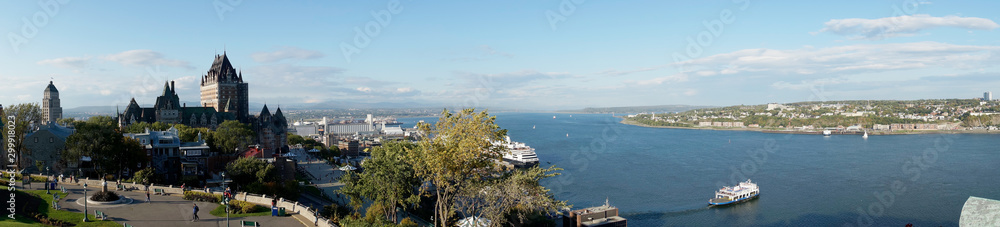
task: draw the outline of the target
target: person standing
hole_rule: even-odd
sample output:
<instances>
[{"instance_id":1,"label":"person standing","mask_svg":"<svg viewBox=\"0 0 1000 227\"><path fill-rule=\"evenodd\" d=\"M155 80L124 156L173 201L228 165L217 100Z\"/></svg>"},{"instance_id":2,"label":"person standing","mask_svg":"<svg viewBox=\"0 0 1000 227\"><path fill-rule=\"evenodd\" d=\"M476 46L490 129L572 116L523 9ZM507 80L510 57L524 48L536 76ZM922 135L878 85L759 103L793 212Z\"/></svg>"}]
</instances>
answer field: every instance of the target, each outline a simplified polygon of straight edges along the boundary
<instances>
[{"instance_id":1,"label":"person standing","mask_svg":"<svg viewBox=\"0 0 1000 227\"><path fill-rule=\"evenodd\" d=\"M193 217L192 222L199 220L198 214L199 208L196 203L195 203L193 207Z\"/></svg>"},{"instance_id":2,"label":"person standing","mask_svg":"<svg viewBox=\"0 0 1000 227\"><path fill-rule=\"evenodd\" d=\"M146 202L149 203L151 202L150 198L150 194L148 190L147 189L145 194L146 196Z\"/></svg>"}]
</instances>

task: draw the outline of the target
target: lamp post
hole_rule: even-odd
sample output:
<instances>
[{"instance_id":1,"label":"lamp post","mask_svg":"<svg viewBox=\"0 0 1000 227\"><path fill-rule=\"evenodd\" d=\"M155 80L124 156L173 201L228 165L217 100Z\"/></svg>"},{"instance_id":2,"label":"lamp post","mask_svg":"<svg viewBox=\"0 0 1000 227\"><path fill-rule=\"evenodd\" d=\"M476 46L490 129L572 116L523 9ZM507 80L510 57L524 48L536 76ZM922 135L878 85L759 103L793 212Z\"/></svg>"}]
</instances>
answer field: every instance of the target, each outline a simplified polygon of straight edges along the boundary
<instances>
[{"instance_id":1,"label":"lamp post","mask_svg":"<svg viewBox=\"0 0 1000 227\"><path fill-rule=\"evenodd\" d=\"M87 222L89 221L88 217L87 196L87 183L85 182L83 186L85 190L84 191L84 197L83 197L85 209L84 213L84 217L83 222Z\"/></svg>"},{"instance_id":2,"label":"lamp post","mask_svg":"<svg viewBox=\"0 0 1000 227\"><path fill-rule=\"evenodd\" d=\"M223 189L224 191L223 205L226 206L226 217L227 227L229 227L229 205L228 207L229 198L228 191L226 187L226 182L225 175L226 177L225 171L221 172Z\"/></svg>"},{"instance_id":3,"label":"lamp post","mask_svg":"<svg viewBox=\"0 0 1000 227\"><path fill-rule=\"evenodd\" d=\"M44 186L46 189L46 194L50 194L49 189L50 189L48 179L49 167L46 167L46 181Z\"/></svg>"}]
</instances>

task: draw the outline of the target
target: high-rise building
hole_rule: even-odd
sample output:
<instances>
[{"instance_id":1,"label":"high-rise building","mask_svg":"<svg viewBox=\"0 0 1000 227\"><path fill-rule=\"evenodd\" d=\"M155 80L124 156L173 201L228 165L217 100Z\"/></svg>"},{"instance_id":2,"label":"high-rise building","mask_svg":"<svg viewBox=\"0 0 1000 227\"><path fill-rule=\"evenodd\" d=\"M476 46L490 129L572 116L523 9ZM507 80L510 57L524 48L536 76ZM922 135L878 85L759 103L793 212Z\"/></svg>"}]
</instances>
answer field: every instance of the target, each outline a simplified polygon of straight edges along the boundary
<instances>
[{"instance_id":1,"label":"high-rise building","mask_svg":"<svg viewBox=\"0 0 1000 227\"><path fill-rule=\"evenodd\" d=\"M55 123L58 119L62 118L62 109L60 105L59 93L51 80L50 83L44 91L42 104L41 108L43 113L43 124Z\"/></svg>"},{"instance_id":2,"label":"high-rise building","mask_svg":"<svg viewBox=\"0 0 1000 227\"><path fill-rule=\"evenodd\" d=\"M984 92L984 96L983 97L984 101L989 101L993 100L992 97L992 92L986 91L988 92Z\"/></svg>"},{"instance_id":3,"label":"high-rise building","mask_svg":"<svg viewBox=\"0 0 1000 227\"><path fill-rule=\"evenodd\" d=\"M242 122L248 122L249 111L248 110L248 84L244 82L241 72L236 70L232 65L225 53L222 55L216 55L215 59L211 67L201 80L201 103L203 107L212 107L218 112L232 113L238 119Z\"/></svg>"}]
</instances>

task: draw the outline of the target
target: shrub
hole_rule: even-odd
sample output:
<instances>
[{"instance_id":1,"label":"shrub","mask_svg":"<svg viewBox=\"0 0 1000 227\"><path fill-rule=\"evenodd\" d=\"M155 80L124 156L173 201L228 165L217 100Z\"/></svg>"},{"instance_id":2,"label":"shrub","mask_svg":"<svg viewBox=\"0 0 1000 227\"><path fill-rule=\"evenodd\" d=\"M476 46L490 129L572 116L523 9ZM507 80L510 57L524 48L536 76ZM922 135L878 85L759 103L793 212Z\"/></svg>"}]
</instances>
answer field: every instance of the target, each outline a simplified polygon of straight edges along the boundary
<instances>
[{"instance_id":1,"label":"shrub","mask_svg":"<svg viewBox=\"0 0 1000 227\"><path fill-rule=\"evenodd\" d=\"M221 201L222 199L222 195L217 195L203 192L193 191L184 191L184 195L183 198L187 200L199 201L217 203Z\"/></svg>"},{"instance_id":2,"label":"shrub","mask_svg":"<svg viewBox=\"0 0 1000 227\"><path fill-rule=\"evenodd\" d=\"M39 221L42 224L48 226L72 226L71 224L65 221L51 218L48 217L43 214L35 214L35 219Z\"/></svg>"},{"instance_id":3,"label":"shrub","mask_svg":"<svg viewBox=\"0 0 1000 227\"><path fill-rule=\"evenodd\" d=\"M411 219L409 217L405 217L407 218L402 219L399 224L398 226L405 227L418 227L419 225Z\"/></svg>"},{"instance_id":4,"label":"shrub","mask_svg":"<svg viewBox=\"0 0 1000 227\"><path fill-rule=\"evenodd\" d=\"M119 196L115 193L111 191L106 191L102 192L96 192L91 198L91 200L105 202L115 201L119 199Z\"/></svg>"},{"instance_id":5,"label":"shrub","mask_svg":"<svg viewBox=\"0 0 1000 227\"><path fill-rule=\"evenodd\" d=\"M229 205L230 211L234 213L245 214L250 213L261 212L266 210L266 208L259 206L255 204L243 201L235 200L230 200Z\"/></svg>"},{"instance_id":6,"label":"shrub","mask_svg":"<svg viewBox=\"0 0 1000 227\"><path fill-rule=\"evenodd\" d=\"M47 182L48 179L46 177L38 176L31 176L31 181L34 183L42 183Z\"/></svg>"}]
</instances>

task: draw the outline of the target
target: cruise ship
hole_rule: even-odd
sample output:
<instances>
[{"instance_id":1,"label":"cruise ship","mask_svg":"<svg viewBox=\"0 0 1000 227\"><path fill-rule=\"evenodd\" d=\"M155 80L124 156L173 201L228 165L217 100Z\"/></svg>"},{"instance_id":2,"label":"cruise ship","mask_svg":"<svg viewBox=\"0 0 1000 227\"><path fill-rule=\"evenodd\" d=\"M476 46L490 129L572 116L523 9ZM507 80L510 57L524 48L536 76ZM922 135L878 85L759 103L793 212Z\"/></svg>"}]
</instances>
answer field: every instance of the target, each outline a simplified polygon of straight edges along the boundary
<instances>
[{"instance_id":1,"label":"cruise ship","mask_svg":"<svg viewBox=\"0 0 1000 227\"><path fill-rule=\"evenodd\" d=\"M530 147L523 143L519 142L512 142L509 136L507 136L501 145L506 147L508 151L504 154L503 159L508 162L516 166L521 167L528 167L533 166L538 164L539 160L535 152L535 149Z\"/></svg>"},{"instance_id":2,"label":"cruise ship","mask_svg":"<svg viewBox=\"0 0 1000 227\"><path fill-rule=\"evenodd\" d=\"M756 183L752 183L749 179L745 182L740 182L737 186L729 187L725 187L716 192L715 198L709 200L709 204L712 206L719 206L742 202L759 197L759 189Z\"/></svg>"}]
</instances>

